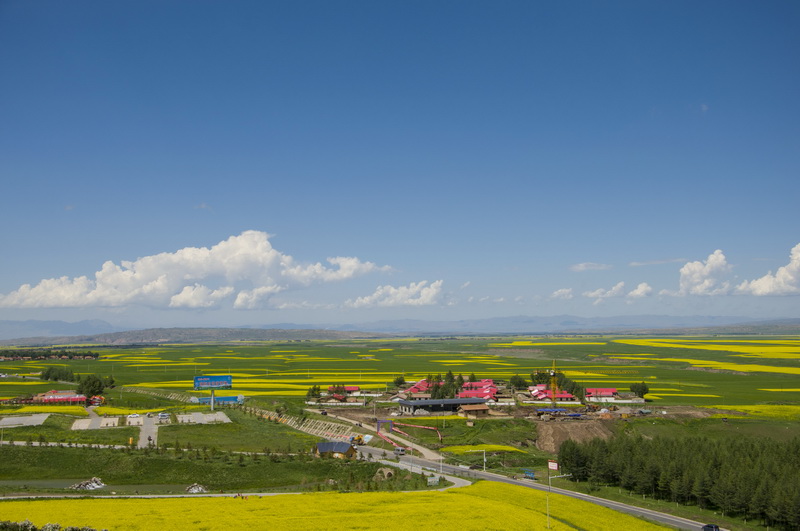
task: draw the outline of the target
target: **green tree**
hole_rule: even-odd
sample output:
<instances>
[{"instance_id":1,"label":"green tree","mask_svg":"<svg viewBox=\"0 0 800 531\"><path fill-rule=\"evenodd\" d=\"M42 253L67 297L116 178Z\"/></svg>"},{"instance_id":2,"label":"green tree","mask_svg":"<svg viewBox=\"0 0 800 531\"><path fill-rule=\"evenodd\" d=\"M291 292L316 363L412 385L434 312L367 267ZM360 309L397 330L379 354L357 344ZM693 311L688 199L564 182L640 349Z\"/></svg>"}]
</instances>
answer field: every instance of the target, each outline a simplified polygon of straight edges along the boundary
<instances>
[{"instance_id":1,"label":"green tree","mask_svg":"<svg viewBox=\"0 0 800 531\"><path fill-rule=\"evenodd\" d=\"M393 383L395 387L400 387L406 384L406 381L403 375L399 375L394 379Z\"/></svg>"},{"instance_id":2,"label":"green tree","mask_svg":"<svg viewBox=\"0 0 800 531\"><path fill-rule=\"evenodd\" d=\"M319 385L313 385L307 390L306 397L307 400L314 400L320 397L321 395L321 390Z\"/></svg>"},{"instance_id":3,"label":"green tree","mask_svg":"<svg viewBox=\"0 0 800 531\"><path fill-rule=\"evenodd\" d=\"M509 382L511 386L515 389L519 390L524 389L528 386L527 380L523 377L517 374L510 378Z\"/></svg>"},{"instance_id":4,"label":"green tree","mask_svg":"<svg viewBox=\"0 0 800 531\"><path fill-rule=\"evenodd\" d=\"M639 398L643 398L649 391L648 385L644 382L635 383L630 386L630 391L637 395Z\"/></svg>"},{"instance_id":5,"label":"green tree","mask_svg":"<svg viewBox=\"0 0 800 531\"><path fill-rule=\"evenodd\" d=\"M93 396L102 394L102 393L105 388L105 384L103 380L96 375L90 374L81 379L77 389L79 394L82 394L88 398Z\"/></svg>"}]
</instances>

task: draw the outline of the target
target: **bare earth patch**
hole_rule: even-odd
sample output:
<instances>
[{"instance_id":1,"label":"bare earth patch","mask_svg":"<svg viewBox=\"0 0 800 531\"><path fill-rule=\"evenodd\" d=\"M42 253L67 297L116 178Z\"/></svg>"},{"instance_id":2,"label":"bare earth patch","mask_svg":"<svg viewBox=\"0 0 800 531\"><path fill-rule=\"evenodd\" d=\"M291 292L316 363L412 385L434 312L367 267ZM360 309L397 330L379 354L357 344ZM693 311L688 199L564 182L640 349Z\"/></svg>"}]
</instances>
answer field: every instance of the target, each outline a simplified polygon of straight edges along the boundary
<instances>
[{"instance_id":1,"label":"bare earth patch","mask_svg":"<svg viewBox=\"0 0 800 531\"><path fill-rule=\"evenodd\" d=\"M556 421L540 422L536 424L538 435L536 445L540 450L552 453L557 453L562 443L567 440L572 440L578 442L584 442L596 438L609 439L613 434L609 426L612 421L590 420L588 421Z\"/></svg>"}]
</instances>

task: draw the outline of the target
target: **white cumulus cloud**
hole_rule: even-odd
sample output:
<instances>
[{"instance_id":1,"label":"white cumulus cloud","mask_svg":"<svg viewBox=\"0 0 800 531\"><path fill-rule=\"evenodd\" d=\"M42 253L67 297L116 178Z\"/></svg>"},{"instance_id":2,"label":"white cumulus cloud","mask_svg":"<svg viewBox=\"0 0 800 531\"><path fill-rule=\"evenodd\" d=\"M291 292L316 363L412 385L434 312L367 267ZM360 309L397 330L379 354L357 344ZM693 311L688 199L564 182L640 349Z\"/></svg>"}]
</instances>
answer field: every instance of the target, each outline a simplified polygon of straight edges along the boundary
<instances>
[{"instance_id":1,"label":"white cumulus cloud","mask_svg":"<svg viewBox=\"0 0 800 531\"><path fill-rule=\"evenodd\" d=\"M119 264L107 260L93 276L67 277L45 279L34 285L26 284L5 295L0 295L0 306L27 308L67 307L118 307L137 304L154 307L191 308L205 308L217 306L226 300L233 299L233 307L247 309L260 307L274 294L282 291L302 288L312 284L345 280L374 271L384 271L390 269L351 257L335 257L327 259L327 263L298 263L291 256L282 253L272 247L267 233L251 230L229 238L209 248L186 247L177 251L142 257L134 261L123 261Z\"/></svg>"},{"instance_id":2,"label":"white cumulus cloud","mask_svg":"<svg viewBox=\"0 0 800 531\"><path fill-rule=\"evenodd\" d=\"M169 307L176 308L206 308L215 306L221 301L233 293L234 289L231 285L214 290L199 284L193 286L186 286L177 294L170 298Z\"/></svg>"},{"instance_id":3,"label":"white cumulus cloud","mask_svg":"<svg viewBox=\"0 0 800 531\"><path fill-rule=\"evenodd\" d=\"M625 284L623 280L611 288L607 290L600 288L596 290L584 292L583 296L590 298L595 299L594 304L598 304L608 298L620 297L624 295L624 290Z\"/></svg>"},{"instance_id":4,"label":"white cumulus cloud","mask_svg":"<svg viewBox=\"0 0 800 531\"><path fill-rule=\"evenodd\" d=\"M676 292L663 289L662 294L679 296L694 295L701 295L710 296L727 294L730 290L730 284L723 279L731 272L731 267L727 262L726 258L722 251L718 249L708 256L707 261L695 261L686 263L680 270L679 290Z\"/></svg>"},{"instance_id":5,"label":"white cumulus cloud","mask_svg":"<svg viewBox=\"0 0 800 531\"><path fill-rule=\"evenodd\" d=\"M416 306L433 305L439 302L442 291L443 280L438 280L429 284L427 281L413 282L407 286L394 287L388 285L378 287L373 294L355 299L346 301L345 306L356 308L369 307Z\"/></svg>"},{"instance_id":6,"label":"white cumulus cloud","mask_svg":"<svg viewBox=\"0 0 800 531\"><path fill-rule=\"evenodd\" d=\"M634 289L627 294L627 297L632 298L641 298L649 296L654 289L645 282L642 282Z\"/></svg>"},{"instance_id":7,"label":"white cumulus cloud","mask_svg":"<svg viewBox=\"0 0 800 531\"><path fill-rule=\"evenodd\" d=\"M781 267L773 274L771 271L763 277L753 280L744 282L737 287L738 292L751 294L759 296L774 295L793 295L800 294L800 242L791 250L789 264Z\"/></svg>"},{"instance_id":8,"label":"white cumulus cloud","mask_svg":"<svg viewBox=\"0 0 800 531\"><path fill-rule=\"evenodd\" d=\"M555 291L550 295L550 298L555 299L559 299L568 300L573 298L573 292L572 288L563 288Z\"/></svg>"},{"instance_id":9,"label":"white cumulus cloud","mask_svg":"<svg viewBox=\"0 0 800 531\"><path fill-rule=\"evenodd\" d=\"M590 262L585 262L583 263L575 264L569 267L570 270L576 272L580 272L592 270L607 270L612 268L612 265Z\"/></svg>"}]
</instances>

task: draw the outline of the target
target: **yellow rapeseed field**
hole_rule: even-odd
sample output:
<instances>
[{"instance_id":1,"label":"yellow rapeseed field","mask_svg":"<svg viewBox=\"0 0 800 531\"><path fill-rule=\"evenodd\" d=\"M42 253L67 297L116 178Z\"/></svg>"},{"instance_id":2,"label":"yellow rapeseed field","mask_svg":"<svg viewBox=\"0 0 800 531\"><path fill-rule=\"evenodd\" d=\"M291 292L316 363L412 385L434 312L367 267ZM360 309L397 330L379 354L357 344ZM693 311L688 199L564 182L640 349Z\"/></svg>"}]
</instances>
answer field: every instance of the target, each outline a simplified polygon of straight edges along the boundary
<instances>
[{"instance_id":1,"label":"yellow rapeseed field","mask_svg":"<svg viewBox=\"0 0 800 531\"><path fill-rule=\"evenodd\" d=\"M429 491L402 493L322 493L241 498L204 497L198 498L124 499L72 499L21 501L0 501L0 518L15 521L28 519L38 526L48 523L132 531L158 529L162 531L193 529L228 531L232 529L309 530L372 529L390 531L402 531L422 525L442 531L464 531L493 529L516 530L543 529L547 526L545 492L493 482L480 482L471 486L443 491ZM551 528L555 530L583 529L589 531L607 531L623 529L654 530L666 528L586 502L554 494L550 498Z\"/></svg>"},{"instance_id":2,"label":"yellow rapeseed field","mask_svg":"<svg viewBox=\"0 0 800 531\"><path fill-rule=\"evenodd\" d=\"M519 340L506 343L492 343L488 344L488 347L493 348L509 348L527 346L562 346L585 345L605 345L607 342L536 342L524 340Z\"/></svg>"},{"instance_id":3,"label":"yellow rapeseed field","mask_svg":"<svg viewBox=\"0 0 800 531\"><path fill-rule=\"evenodd\" d=\"M659 361L681 363L686 363L695 367L699 367L718 370L724 370L740 372L760 372L790 374L800 374L800 367L781 367L756 364L747 364L732 362L715 361L686 358L648 358L649 361ZM641 359L633 356L611 355L611 359L628 360Z\"/></svg>"},{"instance_id":4,"label":"yellow rapeseed field","mask_svg":"<svg viewBox=\"0 0 800 531\"><path fill-rule=\"evenodd\" d=\"M683 339L679 340L659 339L627 339L623 340L614 340L615 343L640 346L675 348L685 348L699 350L706 350L736 352L744 356L771 358L800 358L800 342L791 340L773 341L753 341L744 340L730 341L722 343L709 340L693 340Z\"/></svg>"},{"instance_id":5,"label":"yellow rapeseed field","mask_svg":"<svg viewBox=\"0 0 800 531\"><path fill-rule=\"evenodd\" d=\"M520 452L524 453L524 451L514 447L505 445L482 444L478 445L460 445L443 447L439 450L446 452L457 454L461 454L479 451L494 452Z\"/></svg>"}]
</instances>

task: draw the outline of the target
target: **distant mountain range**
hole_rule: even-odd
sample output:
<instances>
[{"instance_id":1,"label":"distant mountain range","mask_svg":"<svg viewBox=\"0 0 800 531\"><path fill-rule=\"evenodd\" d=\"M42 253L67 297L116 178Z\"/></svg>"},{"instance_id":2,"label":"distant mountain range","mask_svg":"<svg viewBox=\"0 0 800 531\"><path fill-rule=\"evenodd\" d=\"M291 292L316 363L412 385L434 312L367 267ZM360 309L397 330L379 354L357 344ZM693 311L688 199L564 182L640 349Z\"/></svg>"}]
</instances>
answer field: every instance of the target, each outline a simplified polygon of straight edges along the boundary
<instances>
[{"instance_id":1,"label":"distant mountain range","mask_svg":"<svg viewBox=\"0 0 800 531\"><path fill-rule=\"evenodd\" d=\"M19 321L7 321L0 321L0 340L33 337L48 337L98 334L122 331L104 320L87 320L76 322L33 320Z\"/></svg>"},{"instance_id":2,"label":"distant mountain range","mask_svg":"<svg viewBox=\"0 0 800 531\"><path fill-rule=\"evenodd\" d=\"M230 328L162 328L139 330L119 330L103 320L82 321L73 323L61 321L0 321L0 345L39 345L44 346L58 344L138 344L276 340L281 341L304 340L333 340L418 335L443 336L449 335L564 334L606 333L669 334L800 334L800 319L758 320L743 317L697 316L684 317L655 315L588 318L566 315L546 317L517 316L513 317L452 321L395 320L343 325L316 325L285 323L270 325Z\"/></svg>"},{"instance_id":3,"label":"distant mountain range","mask_svg":"<svg viewBox=\"0 0 800 531\"><path fill-rule=\"evenodd\" d=\"M450 333L471 334L534 334L612 331L627 331L643 329L686 328L710 327L754 322L756 320L742 317L696 316L683 317L656 315L600 317L587 318L570 315L541 317L521 316L453 321L433 321L409 320L381 321L338 326L333 329L346 330L373 331L387 333L446 334Z\"/></svg>"}]
</instances>

